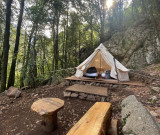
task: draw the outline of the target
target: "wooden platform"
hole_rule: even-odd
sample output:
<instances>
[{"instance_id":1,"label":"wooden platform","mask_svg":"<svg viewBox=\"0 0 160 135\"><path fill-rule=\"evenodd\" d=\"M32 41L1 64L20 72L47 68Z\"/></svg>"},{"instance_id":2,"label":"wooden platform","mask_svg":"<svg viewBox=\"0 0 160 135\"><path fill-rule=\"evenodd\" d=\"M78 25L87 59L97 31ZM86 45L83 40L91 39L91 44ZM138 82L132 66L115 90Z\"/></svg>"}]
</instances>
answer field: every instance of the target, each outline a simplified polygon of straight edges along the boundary
<instances>
[{"instance_id":1,"label":"wooden platform","mask_svg":"<svg viewBox=\"0 0 160 135\"><path fill-rule=\"evenodd\" d=\"M83 85L75 84L71 86L66 89L66 91L75 92L81 93L85 93L95 95L103 96L107 97L108 95L108 89L104 87L99 87L87 85Z\"/></svg>"},{"instance_id":2,"label":"wooden platform","mask_svg":"<svg viewBox=\"0 0 160 135\"><path fill-rule=\"evenodd\" d=\"M97 78L97 79L85 77L78 78L74 76L69 77L65 78L66 80L73 81L78 81L91 82L95 82L109 84L113 84L126 85L137 86L144 87L145 85L143 83L139 82L127 81L129 82L118 82L117 80L111 79L105 79Z\"/></svg>"},{"instance_id":3,"label":"wooden platform","mask_svg":"<svg viewBox=\"0 0 160 135\"><path fill-rule=\"evenodd\" d=\"M79 121L75 124L67 134L68 135L104 135L106 134L106 130L109 126L110 125L111 111L111 104L107 102L96 102L88 111Z\"/></svg>"}]
</instances>

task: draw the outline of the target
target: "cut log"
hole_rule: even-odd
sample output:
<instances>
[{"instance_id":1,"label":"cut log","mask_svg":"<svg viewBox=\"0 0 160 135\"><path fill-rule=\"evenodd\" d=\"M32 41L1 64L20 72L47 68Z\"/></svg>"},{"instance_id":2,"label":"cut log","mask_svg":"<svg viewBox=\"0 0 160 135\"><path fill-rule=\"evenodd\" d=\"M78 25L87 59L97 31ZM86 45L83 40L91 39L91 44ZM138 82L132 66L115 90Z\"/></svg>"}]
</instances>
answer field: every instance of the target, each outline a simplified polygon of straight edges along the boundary
<instances>
[{"instance_id":1,"label":"cut log","mask_svg":"<svg viewBox=\"0 0 160 135\"><path fill-rule=\"evenodd\" d=\"M40 115L41 115L43 120L41 124L42 124L43 129L48 132L49 132L56 129L57 127L57 113L64 105L64 101L60 99L56 98L43 98L41 99L36 101L32 104L31 109L36 112Z\"/></svg>"},{"instance_id":2,"label":"cut log","mask_svg":"<svg viewBox=\"0 0 160 135\"><path fill-rule=\"evenodd\" d=\"M111 113L111 103L105 102L96 102L88 111L73 127L67 134L68 135L104 135L106 134L106 130L109 126L110 125Z\"/></svg>"},{"instance_id":3,"label":"cut log","mask_svg":"<svg viewBox=\"0 0 160 135\"><path fill-rule=\"evenodd\" d=\"M116 119L112 119L111 122L109 129L107 129L107 135L118 135L118 120Z\"/></svg>"}]
</instances>

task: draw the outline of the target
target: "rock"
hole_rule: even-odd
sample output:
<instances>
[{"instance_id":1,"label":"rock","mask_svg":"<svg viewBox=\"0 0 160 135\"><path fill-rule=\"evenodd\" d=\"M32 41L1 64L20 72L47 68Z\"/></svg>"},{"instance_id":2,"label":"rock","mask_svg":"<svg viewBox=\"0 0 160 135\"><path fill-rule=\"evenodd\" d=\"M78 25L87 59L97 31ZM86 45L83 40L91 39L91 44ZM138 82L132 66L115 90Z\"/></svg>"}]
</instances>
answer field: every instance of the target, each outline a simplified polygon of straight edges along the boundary
<instances>
[{"instance_id":1,"label":"rock","mask_svg":"<svg viewBox=\"0 0 160 135\"><path fill-rule=\"evenodd\" d=\"M41 120L37 120L36 123L37 124L41 123Z\"/></svg>"},{"instance_id":2,"label":"rock","mask_svg":"<svg viewBox=\"0 0 160 135\"><path fill-rule=\"evenodd\" d=\"M151 91L152 90L155 92L159 93L160 91L160 87L151 87Z\"/></svg>"},{"instance_id":3,"label":"rock","mask_svg":"<svg viewBox=\"0 0 160 135\"><path fill-rule=\"evenodd\" d=\"M106 99L106 102L109 102L110 100L110 98L108 96Z\"/></svg>"},{"instance_id":4,"label":"rock","mask_svg":"<svg viewBox=\"0 0 160 135\"><path fill-rule=\"evenodd\" d=\"M120 87L118 86L120 85L114 85L111 87L116 88Z\"/></svg>"},{"instance_id":5,"label":"rock","mask_svg":"<svg viewBox=\"0 0 160 135\"><path fill-rule=\"evenodd\" d=\"M70 111L73 113L76 111L73 109Z\"/></svg>"},{"instance_id":6,"label":"rock","mask_svg":"<svg viewBox=\"0 0 160 135\"><path fill-rule=\"evenodd\" d=\"M158 115L156 112L152 111L150 111L150 114L155 117L159 116Z\"/></svg>"},{"instance_id":7,"label":"rock","mask_svg":"<svg viewBox=\"0 0 160 135\"><path fill-rule=\"evenodd\" d=\"M159 135L160 133L160 128L158 123L147 110L141 103L137 101L136 97L133 95L131 95L124 99L121 104L122 110L121 115L122 113L122 122L124 126L123 126L122 130L124 134L125 135L131 134L144 135Z\"/></svg>"},{"instance_id":8,"label":"rock","mask_svg":"<svg viewBox=\"0 0 160 135\"><path fill-rule=\"evenodd\" d=\"M151 99L154 101L158 100L157 99L156 95L155 97L154 95Z\"/></svg>"},{"instance_id":9,"label":"rock","mask_svg":"<svg viewBox=\"0 0 160 135\"><path fill-rule=\"evenodd\" d=\"M86 99L90 101L96 101L95 96L92 95L88 95Z\"/></svg>"},{"instance_id":10,"label":"rock","mask_svg":"<svg viewBox=\"0 0 160 135\"><path fill-rule=\"evenodd\" d=\"M85 98L87 97L87 94L83 93L80 93L79 95Z\"/></svg>"},{"instance_id":11,"label":"rock","mask_svg":"<svg viewBox=\"0 0 160 135\"><path fill-rule=\"evenodd\" d=\"M154 111L160 116L160 109Z\"/></svg>"},{"instance_id":12,"label":"rock","mask_svg":"<svg viewBox=\"0 0 160 135\"><path fill-rule=\"evenodd\" d=\"M71 92L68 92L64 91L63 94L64 92L64 97L70 97L71 96Z\"/></svg>"},{"instance_id":13,"label":"rock","mask_svg":"<svg viewBox=\"0 0 160 135\"><path fill-rule=\"evenodd\" d=\"M100 83L96 83L96 86L100 86Z\"/></svg>"},{"instance_id":14,"label":"rock","mask_svg":"<svg viewBox=\"0 0 160 135\"><path fill-rule=\"evenodd\" d=\"M78 96L78 94L77 93L73 93L72 92L71 97L77 98Z\"/></svg>"},{"instance_id":15,"label":"rock","mask_svg":"<svg viewBox=\"0 0 160 135\"><path fill-rule=\"evenodd\" d=\"M4 114L3 113L0 109L0 115Z\"/></svg>"},{"instance_id":16,"label":"rock","mask_svg":"<svg viewBox=\"0 0 160 135\"><path fill-rule=\"evenodd\" d=\"M94 85L94 82L92 82L88 85L92 85L90 86Z\"/></svg>"},{"instance_id":17,"label":"rock","mask_svg":"<svg viewBox=\"0 0 160 135\"><path fill-rule=\"evenodd\" d=\"M105 102L106 98L105 97L101 97L101 102Z\"/></svg>"},{"instance_id":18,"label":"rock","mask_svg":"<svg viewBox=\"0 0 160 135\"><path fill-rule=\"evenodd\" d=\"M79 100L80 99L84 100L86 98L83 96L79 96Z\"/></svg>"},{"instance_id":19,"label":"rock","mask_svg":"<svg viewBox=\"0 0 160 135\"><path fill-rule=\"evenodd\" d=\"M109 84L105 84L102 86L106 87L109 87Z\"/></svg>"},{"instance_id":20,"label":"rock","mask_svg":"<svg viewBox=\"0 0 160 135\"><path fill-rule=\"evenodd\" d=\"M21 91L17 90L19 89L12 86L6 91L6 94L8 97L12 97L17 98L21 96Z\"/></svg>"},{"instance_id":21,"label":"rock","mask_svg":"<svg viewBox=\"0 0 160 135\"><path fill-rule=\"evenodd\" d=\"M70 85L70 81L66 81L65 86L69 86Z\"/></svg>"},{"instance_id":22,"label":"rock","mask_svg":"<svg viewBox=\"0 0 160 135\"><path fill-rule=\"evenodd\" d=\"M84 85L85 85L85 82L81 81L80 80L79 84Z\"/></svg>"},{"instance_id":23,"label":"rock","mask_svg":"<svg viewBox=\"0 0 160 135\"><path fill-rule=\"evenodd\" d=\"M101 97L99 96L95 96L97 102L98 100L100 102L101 101Z\"/></svg>"},{"instance_id":24,"label":"rock","mask_svg":"<svg viewBox=\"0 0 160 135\"><path fill-rule=\"evenodd\" d=\"M37 97L38 95L39 94L35 94L34 97Z\"/></svg>"},{"instance_id":25,"label":"rock","mask_svg":"<svg viewBox=\"0 0 160 135\"><path fill-rule=\"evenodd\" d=\"M32 88L29 86L25 86L20 89L22 90L26 90Z\"/></svg>"}]
</instances>

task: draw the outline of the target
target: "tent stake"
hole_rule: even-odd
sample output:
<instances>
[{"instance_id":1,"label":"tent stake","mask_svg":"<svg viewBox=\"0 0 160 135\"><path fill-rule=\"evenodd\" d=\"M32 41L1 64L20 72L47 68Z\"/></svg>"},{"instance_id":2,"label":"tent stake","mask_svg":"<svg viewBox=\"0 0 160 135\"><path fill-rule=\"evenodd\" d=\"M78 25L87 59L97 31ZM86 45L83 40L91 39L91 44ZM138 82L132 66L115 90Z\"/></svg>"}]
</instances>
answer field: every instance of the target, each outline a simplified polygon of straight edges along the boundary
<instances>
[{"instance_id":1,"label":"tent stake","mask_svg":"<svg viewBox=\"0 0 160 135\"><path fill-rule=\"evenodd\" d=\"M117 68L115 58L113 57L115 67L117 75L117 79L119 83L119 80Z\"/></svg>"}]
</instances>

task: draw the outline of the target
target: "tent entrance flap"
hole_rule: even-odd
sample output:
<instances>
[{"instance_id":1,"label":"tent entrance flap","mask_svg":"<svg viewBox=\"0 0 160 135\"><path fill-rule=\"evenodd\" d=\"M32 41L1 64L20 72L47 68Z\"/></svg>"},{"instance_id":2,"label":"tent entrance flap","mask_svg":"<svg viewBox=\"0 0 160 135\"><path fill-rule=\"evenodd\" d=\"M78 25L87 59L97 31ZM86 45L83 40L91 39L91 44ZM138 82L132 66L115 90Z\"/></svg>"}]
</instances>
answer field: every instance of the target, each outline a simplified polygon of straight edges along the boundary
<instances>
[{"instance_id":1,"label":"tent entrance flap","mask_svg":"<svg viewBox=\"0 0 160 135\"><path fill-rule=\"evenodd\" d=\"M85 67L84 74L85 74L87 69L91 67L95 67L96 68L98 73L101 74L101 73L106 71L107 70L111 70L111 68L105 61L102 56L101 52L99 50L97 53L90 62L86 68Z\"/></svg>"}]
</instances>

